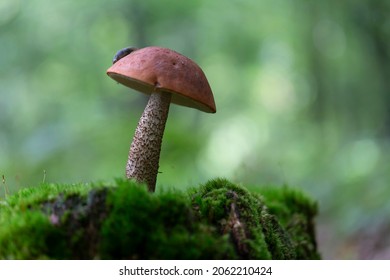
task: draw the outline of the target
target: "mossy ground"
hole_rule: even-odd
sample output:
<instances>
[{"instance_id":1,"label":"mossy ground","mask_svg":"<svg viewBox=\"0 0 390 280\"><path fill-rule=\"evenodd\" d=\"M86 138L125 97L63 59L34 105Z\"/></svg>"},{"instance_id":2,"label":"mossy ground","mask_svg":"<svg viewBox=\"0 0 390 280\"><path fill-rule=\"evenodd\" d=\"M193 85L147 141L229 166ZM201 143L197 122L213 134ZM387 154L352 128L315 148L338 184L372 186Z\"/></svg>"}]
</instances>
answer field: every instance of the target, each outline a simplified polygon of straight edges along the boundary
<instances>
[{"instance_id":1,"label":"mossy ground","mask_svg":"<svg viewBox=\"0 0 390 280\"><path fill-rule=\"evenodd\" d=\"M314 233L314 220L317 210L316 203L298 191L286 187L278 188L260 188L256 191L249 191L243 187L232 183L224 179L216 179L184 192L171 190L152 194L147 191L145 186L126 180L117 180L114 185L96 184L62 185L46 184L37 187L24 189L2 201L0 208L0 259L315 259L319 258Z\"/></svg>"}]
</instances>

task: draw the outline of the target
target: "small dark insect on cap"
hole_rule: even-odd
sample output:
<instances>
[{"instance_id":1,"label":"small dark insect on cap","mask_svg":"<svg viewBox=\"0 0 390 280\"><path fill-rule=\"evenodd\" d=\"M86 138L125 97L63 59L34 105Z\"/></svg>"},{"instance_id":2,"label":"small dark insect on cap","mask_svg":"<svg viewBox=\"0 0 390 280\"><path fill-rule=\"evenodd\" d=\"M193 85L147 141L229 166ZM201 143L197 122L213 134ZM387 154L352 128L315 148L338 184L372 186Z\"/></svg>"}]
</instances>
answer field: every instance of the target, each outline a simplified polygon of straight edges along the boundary
<instances>
[{"instance_id":1,"label":"small dark insect on cap","mask_svg":"<svg viewBox=\"0 0 390 280\"><path fill-rule=\"evenodd\" d=\"M113 64L120 60L122 58L126 56L132 52L138 49L139 48L133 47L127 47L125 48L124 48L118 51L115 55L112 61Z\"/></svg>"}]
</instances>

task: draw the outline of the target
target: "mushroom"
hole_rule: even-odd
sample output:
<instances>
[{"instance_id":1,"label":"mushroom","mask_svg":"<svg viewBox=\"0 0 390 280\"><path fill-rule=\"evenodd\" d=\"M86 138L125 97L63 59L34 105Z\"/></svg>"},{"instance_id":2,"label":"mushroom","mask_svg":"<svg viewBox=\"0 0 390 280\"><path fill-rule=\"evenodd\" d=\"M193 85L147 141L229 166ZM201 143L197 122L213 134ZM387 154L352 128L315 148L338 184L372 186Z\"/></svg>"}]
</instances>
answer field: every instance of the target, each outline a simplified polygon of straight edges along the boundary
<instances>
[{"instance_id":1,"label":"mushroom","mask_svg":"<svg viewBox=\"0 0 390 280\"><path fill-rule=\"evenodd\" d=\"M148 102L140 119L130 148L126 169L126 175L128 179L134 179L139 182L146 183L149 191L154 193L159 165L160 150L165 126L168 115L170 103L193 108L209 113L215 113L216 109L213 94L204 73L198 65L190 59L170 49L152 46L140 49L132 48L121 49L114 58L113 64L107 71L108 76L120 83L150 96Z\"/></svg>"}]
</instances>

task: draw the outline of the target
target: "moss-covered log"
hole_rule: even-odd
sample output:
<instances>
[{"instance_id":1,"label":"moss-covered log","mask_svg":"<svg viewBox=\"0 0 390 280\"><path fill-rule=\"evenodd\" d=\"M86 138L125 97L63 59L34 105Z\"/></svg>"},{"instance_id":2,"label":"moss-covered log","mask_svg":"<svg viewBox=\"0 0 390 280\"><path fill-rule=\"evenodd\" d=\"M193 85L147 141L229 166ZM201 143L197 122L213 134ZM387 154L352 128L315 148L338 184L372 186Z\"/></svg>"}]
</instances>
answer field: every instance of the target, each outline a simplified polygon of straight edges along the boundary
<instances>
[{"instance_id":1,"label":"moss-covered log","mask_svg":"<svg viewBox=\"0 0 390 280\"><path fill-rule=\"evenodd\" d=\"M317 251L314 230L314 220L317 210L316 204L300 192L286 187L276 188L258 188L253 192L223 179L216 179L186 192L168 191L152 194L147 191L145 186L126 180L118 180L111 186L100 184L61 185L47 184L37 187L24 189L2 201L0 208L0 259L6 259L316 259L320 257Z\"/></svg>"}]
</instances>

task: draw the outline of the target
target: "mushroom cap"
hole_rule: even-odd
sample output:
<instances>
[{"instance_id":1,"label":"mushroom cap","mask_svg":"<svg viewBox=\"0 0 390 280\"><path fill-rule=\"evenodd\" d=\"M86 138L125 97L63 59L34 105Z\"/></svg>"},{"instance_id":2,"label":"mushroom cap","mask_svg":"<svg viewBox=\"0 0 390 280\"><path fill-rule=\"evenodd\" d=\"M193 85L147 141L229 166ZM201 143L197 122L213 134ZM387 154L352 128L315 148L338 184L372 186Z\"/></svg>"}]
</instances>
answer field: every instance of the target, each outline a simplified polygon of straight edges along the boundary
<instances>
[{"instance_id":1,"label":"mushroom cap","mask_svg":"<svg viewBox=\"0 0 390 280\"><path fill-rule=\"evenodd\" d=\"M190 59L172 50L164 48L151 46L133 51L113 64L107 71L107 75L118 82L128 87L132 88L145 94L150 94L153 92L167 92L172 93L172 97L171 102L180 105L198 109L205 112L212 113L216 113L216 108L212 91L204 73L198 65Z\"/></svg>"}]
</instances>

